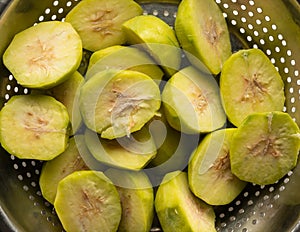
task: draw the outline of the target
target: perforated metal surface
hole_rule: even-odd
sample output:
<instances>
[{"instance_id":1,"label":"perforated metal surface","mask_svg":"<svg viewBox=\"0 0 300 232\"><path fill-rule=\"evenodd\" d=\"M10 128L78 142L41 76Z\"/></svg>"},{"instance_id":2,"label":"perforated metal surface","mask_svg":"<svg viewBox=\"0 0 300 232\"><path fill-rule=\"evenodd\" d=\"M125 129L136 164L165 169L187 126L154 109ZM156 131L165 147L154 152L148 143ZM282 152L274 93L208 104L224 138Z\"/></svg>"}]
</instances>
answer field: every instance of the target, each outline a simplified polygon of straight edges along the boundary
<instances>
[{"instance_id":1,"label":"perforated metal surface","mask_svg":"<svg viewBox=\"0 0 300 232\"><path fill-rule=\"evenodd\" d=\"M285 109L300 125L300 79L299 75L300 61L300 45L292 39L294 31L286 30L287 25L283 25L280 20L286 17L286 4L293 9L295 20L299 20L299 9L295 2L291 1L284 4L280 1L262 0L215 0L221 8L230 28L234 45L234 50L244 47L257 47L262 49L269 57L285 81L285 87L287 100ZM216 225L218 231L240 231L244 232L253 231L300 231L300 199L296 205L290 205L290 200L300 188L300 176L298 168L290 172L284 178L273 185L261 186L249 184L232 204L215 208L217 218ZM0 161L0 211L3 219L0 224L1 231L64 231L56 215L52 205L43 199L38 183L42 162L31 160L20 160L1 150ZM19 0L12 3L8 11L2 15L0 26L0 53L1 55L15 33L35 23L50 20L62 20L71 8L78 3L78 0L53 0L37 2L36 0ZM172 26L176 17L177 5L176 1L164 3L149 3L143 1L144 14L151 14L161 18ZM0 95L5 103L12 95L29 93L28 89L18 86L13 77L2 65L0 71ZM151 231L161 231L156 218ZM2 9L8 1L0 1ZM82 63L81 72L85 71L85 62ZM269 1L269 6L264 8L265 3ZM273 11L279 11L275 15Z\"/></svg>"}]
</instances>

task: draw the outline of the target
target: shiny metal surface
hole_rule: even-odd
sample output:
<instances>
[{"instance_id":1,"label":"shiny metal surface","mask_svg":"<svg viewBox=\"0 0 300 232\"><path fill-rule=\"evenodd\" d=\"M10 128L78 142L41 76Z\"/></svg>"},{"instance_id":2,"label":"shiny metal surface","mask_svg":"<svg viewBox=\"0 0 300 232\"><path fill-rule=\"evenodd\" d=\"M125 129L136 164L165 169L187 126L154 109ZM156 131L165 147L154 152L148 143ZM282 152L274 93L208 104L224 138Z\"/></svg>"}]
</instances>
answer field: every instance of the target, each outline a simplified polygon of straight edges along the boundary
<instances>
[{"instance_id":1,"label":"shiny metal surface","mask_svg":"<svg viewBox=\"0 0 300 232\"><path fill-rule=\"evenodd\" d=\"M216 0L227 20L231 32L237 40L236 47L259 47L268 54L271 60L277 68L284 80L287 100L286 105L286 111L292 115L299 125L300 121L300 33L299 25L300 19L300 10L299 5L296 1L266 0ZM218 231L265 232L295 232L300 231L300 165L276 184L268 186L260 186L249 184L236 200L229 205L215 208L217 218L216 225ZM43 199L38 185L38 181L42 163L34 160L20 160L8 154L0 147L0 231L34 231L64 231L54 211L53 206ZM56 20L61 20L65 15L78 1L61 0L57 1L51 0L22 0L6 1L0 0L0 12L3 12L0 19L0 53L1 57L12 38L16 33L40 21L53 20L53 14ZM178 0L151 1L141 0L145 13L156 15L172 25L176 16ZM0 61L0 96L2 104L9 96L26 92L27 90L19 86ZM157 220L155 218L152 231L161 231ZM59 13L61 8L63 9L63 13ZM283 29L289 27L288 31ZM12 88L7 88L8 84Z\"/></svg>"}]
</instances>

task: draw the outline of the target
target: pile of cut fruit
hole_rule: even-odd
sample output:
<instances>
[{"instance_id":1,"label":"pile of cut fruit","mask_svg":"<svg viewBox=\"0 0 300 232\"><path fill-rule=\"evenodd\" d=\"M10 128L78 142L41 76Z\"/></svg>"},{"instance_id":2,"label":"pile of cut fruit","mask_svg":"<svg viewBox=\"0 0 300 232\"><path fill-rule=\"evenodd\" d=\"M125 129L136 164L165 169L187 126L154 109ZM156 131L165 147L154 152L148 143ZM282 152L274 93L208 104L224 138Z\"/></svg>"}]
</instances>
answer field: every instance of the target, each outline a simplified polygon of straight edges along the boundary
<instances>
[{"instance_id":1,"label":"pile of cut fruit","mask_svg":"<svg viewBox=\"0 0 300 232\"><path fill-rule=\"evenodd\" d=\"M233 53L226 22L221 11L213 0L182 0L179 4L174 29L156 16L144 15L141 6L132 0L83 0L72 8L63 21L53 21L41 22L16 34L3 56L3 62L20 85L30 89L30 94L12 96L5 104L0 113L0 140L3 147L8 153L22 159L34 159L44 161L40 179L40 187L44 198L53 204L65 231L150 231L155 212L164 231L216 231L214 206L229 204L239 195L248 182L264 185L275 183L296 166L300 145L300 131L293 119L283 111L285 102L284 85L281 77L267 56L260 49L243 49ZM91 54L86 72L78 72L85 51Z\"/></svg>"}]
</instances>

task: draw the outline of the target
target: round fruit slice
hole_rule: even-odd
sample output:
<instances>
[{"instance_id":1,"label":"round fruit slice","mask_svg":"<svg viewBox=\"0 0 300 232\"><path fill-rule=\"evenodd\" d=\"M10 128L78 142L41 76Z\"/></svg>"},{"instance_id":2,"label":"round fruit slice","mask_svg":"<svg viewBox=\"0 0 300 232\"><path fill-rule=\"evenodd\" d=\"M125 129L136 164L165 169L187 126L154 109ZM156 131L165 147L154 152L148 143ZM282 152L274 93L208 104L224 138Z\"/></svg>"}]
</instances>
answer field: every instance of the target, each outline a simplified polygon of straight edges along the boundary
<instances>
[{"instance_id":1,"label":"round fruit slice","mask_svg":"<svg viewBox=\"0 0 300 232\"><path fill-rule=\"evenodd\" d=\"M158 188L155 199L155 208L161 225L164 232L185 232L196 231L215 232L215 214L213 208L200 200L200 199L194 196L190 190L188 184L188 178L186 172L174 171L166 174L161 185Z\"/></svg>"},{"instance_id":2,"label":"round fruit slice","mask_svg":"<svg viewBox=\"0 0 300 232\"><path fill-rule=\"evenodd\" d=\"M179 5L175 23L175 31L178 39L182 47L187 53L188 58L196 67L203 68L203 63L212 74L217 74L221 71L223 64L231 54L231 46L228 28L225 20L220 9L214 0L182 0Z\"/></svg>"},{"instance_id":3,"label":"round fruit slice","mask_svg":"<svg viewBox=\"0 0 300 232\"><path fill-rule=\"evenodd\" d=\"M23 86L33 88L50 88L64 81L79 67L82 56L82 43L80 37L70 24L66 22L53 21L49 22L42 22L23 31L17 34L13 39L3 56L3 62L18 82Z\"/></svg>"},{"instance_id":4,"label":"round fruit slice","mask_svg":"<svg viewBox=\"0 0 300 232\"><path fill-rule=\"evenodd\" d=\"M125 37L122 28L122 23L135 16L142 14L143 11L140 5L132 0L86 0L78 3L67 15L65 20L71 23L81 37L84 48L91 51L96 51L100 49L114 45L117 45L125 43Z\"/></svg>"},{"instance_id":5,"label":"round fruit slice","mask_svg":"<svg viewBox=\"0 0 300 232\"><path fill-rule=\"evenodd\" d=\"M246 185L246 182L242 181L232 174L230 166L229 150L233 134L236 130L234 127L229 129L224 129L215 131L209 134L202 140L197 149L193 153L188 168L188 177L190 189L195 195L211 205L223 205L228 204L234 200L240 193Z\"/></svg>"},{"instance_id":6,"label":"round fruit slice","mask_svg":"<svg viewBox=\"0 0 300 232\"><path fill-rule=\"evenodd\" d=\"M86 145L85 138L84 134L76 134L73 136L77 147L77 149L82 159L86 165L90 170L100 171L104 171L109 168L108 167L102 163L97 160L90 152Z\"/></svg>"},{"instance_id":7,"label":"round fruit slice","mask_svg":"<svg viewBox=\"0 0 300 232\"><path fill-rule=\"evenodd\" d=\"M236 131L233 137L230 149L230 159L232 172L240 179L246 181L261 185L273 184L274 183L281 178L296 165L300 147L300 131L297 125L289 115L289 114L281 112L265 112L263 113L255 113L248 116Z\"/></svg>"},{"instance_id":8,"label":"round fruit slice","mask_svg":"<svg viewBox=\"0 0 300 232\"><path fill-rule=\"evenodd\" d=\"M199 72L191 66L189 66L181 70L175 74L169 79L164 88L162 94L162 99L166 117L170 125L177 130L186 133L210 132L222 127L226 121L226 117L221 102L219 94L219 88L213 76Z\"/></svg>"},{"instance_id":9,"label":"round fruit slice","mask_svg":"<svg viewBox=\"0 0 300 232\"><path fill-rule=\"evenodd\" d=\"M95 131L100 134L102 138L106 138L111 139L130 135L133 132L141 129L145 123L151 119L156 113L160 107L160 91L158 85L147 75L139 72L128 70L117 71L113 70L109 70L98 73L91 78L82 86L79 101L81 113L84 121L88 128Z\"/></svg>"},{"instance_id":10,"label":"round fruit slice","mask_svg":"<svg viewBox=\"0 0 300 232\"><path fill-rule=\"evenodd\" d=\"M125 136L121 138L111 140L99 138L98 134L92 131L87 129L85 133L85 141L88 148L92 155L99 161L107 165L126 169L137 170L141 169L147 165L155 156L156 152L156 147L154 141L145 128L143 128L136 132L132 133L129 137Z\"/></svg>"},{"instance_id":11,"label":"round fruit slice","mask_svg":"<svg viewBox=\"0 0 300 232\"><path fill-rule=\"evenodd\" d=\"M141 72L151 77L152 79L160 81L165 73L161 70L158 66L146 53L140 50L138 46L134 47L128 47L116 45L97 51L93 53L90 59L89 66L88 70L85 76L87 80L92 76L101 71L106 70L110 68L121 70L125 70L126 69Z\"/></svg>"},{"instance_id":12,"label":"round fruit slice","mask_svg":"<svg viewBox=\"0 0 300 232\"><path fill-rule=\"evenodd\" d=\"M69 125L70 123L68 113L64 105L59 102L52 97L44 95L17 95L10 98L6 105L1 109L0 118L0 140L3 147L11 154L19 158L28 159L49 160L54 158L66 150L68 141Z\"/></svg>"},{"instance_id":13,"label":"round fruit slice","mask_svg":"<svg viewBox=\"0 0 300 232\"><path fill-rule=\"evenodd\" d=\"M65 105L69 114L70 119L72 128L72 134L75 134L80 127L82 123L82 120L78 105L80 89L84 82L84 78L83 77L80 73L76 71L68 80L57 86L51 89L50 90L50 95L54 97L59 101Z\"/></svg>"},{"instance_id":14,"label":"round fruit slice","mask_svg":"<svg viewBox=\"0 0 300 232\"><path fill-rule=\"evenodd\" d=\"M120 232L133 232L135 231L146 232L150 231L153 220L154 214L154 195L152 186L150 181L148 177L144 172L140 171L139 172L133 171L125 171L114 169L110 169L105 172L105 175L109 177L115 185L119 193L121 199L122 211L122 215L118 230Z\"/></svg>"},{"instance_id":15,"label":"round fruit slice","mask_svg":"<svg viewBox=\"0 0 300 232\"><path fill-rule=\"evenodd\" d=\"M123 25L123 30L126 34L127 42L130 44L142 44L143 48L155 59L158 64L162 66L167 75L170 76L176 72L179 68L181 63L181 51L179 48L179 44L176 37L175 32L169 25L159 18L151 15L140 15L142 16L137 16L127 21Z\"/></svg>"},{"instance_id":16,"label":"round fruit slice","mask_svg":"<svg viewBox=\"0 0 300 232\"><path fill-rule=\"evenodd\" d=\"M57 193L54 204L56 212L65 230L74 232L91 231L116 232L121 219L121 214L122 210L119 195L115 187L107 177L102 172L96 171L77 171L69 175L59 182Z\"/></svg>"},{"instance_id":17,"label":"round fruit slice","mask_svg":"<svg viewBox=\"0 0 300 232\"><path fill-rule=\"evenodd\" d=\"M151 134L155 142L157 149L157 153L153 160L152 159L147 168L147 172L149 175L158 177L161 181L165 174L169 172L178 170L182 170L186 168L191 154L193 150L197 147L199 140L199 135L188 135L180 132L172 128L168 123L162 110L159 115L152 118L150 122L148 122L146 126L148 127Z\"/></svg>"},{"instance_id":18,"label":"round fruit slice","mask_svg":"<svg viewBox=\"0 0 300 232\"><path fill-rule=\"evenodd\" d=\"M235 126L239 126L246 117L248 115L256 112L279 111L283 110L285 100L284 91L284 84L279 74L267 56L260 49L249 49L245 50L241 50L232 55L224 64L220 79L220 88L223 105L226 113L229 119Z\"/></svg>"},{"instance_id":19,"label":"round fruit slice","mask_svg":"<svg viewBox=\"0 0 300 232\"><path fill-rule=\"evenodd\" d=\"M66 108L68 112L71 123L72 129L72 133L70 134L75 134L80 127L82 123L82 120L78 105L78 101L80 89L84 82L84 78L83 77L80 73L76 71L70 78L61 84L47 90L33 90L32 89L31 94L46 94L51 96L62 103Z\"/></svg>"},{"instance_id":20,"label":"round fruit slice","mask_svg":"<svg viewBox=\"0 0 300 232\"><path fill-rule=\"evenodd\" d=\"M87 170L89 169L81 157L76 144L74 138L69 139L69 145L67 149L60 155L52 160L46 162L43 166L40 177L39 183L43 197L48 201L53 204L56 196L57 188L59 181L68 175L76 171L83 170Z\"/></svg>"}]
</instances>

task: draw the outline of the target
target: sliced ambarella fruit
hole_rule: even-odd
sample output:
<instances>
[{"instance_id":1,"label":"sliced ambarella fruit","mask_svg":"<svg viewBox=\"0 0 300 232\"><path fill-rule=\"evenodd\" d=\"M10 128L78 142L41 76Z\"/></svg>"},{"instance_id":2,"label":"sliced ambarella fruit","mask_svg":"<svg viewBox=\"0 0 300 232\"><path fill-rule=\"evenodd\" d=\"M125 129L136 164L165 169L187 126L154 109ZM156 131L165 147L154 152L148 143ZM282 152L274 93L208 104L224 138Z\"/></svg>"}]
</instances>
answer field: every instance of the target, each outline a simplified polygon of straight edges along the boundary
<instances>
[{"instance_id":1,"label":"sliced ambarella fruit","mask_svg":"<svg viewBox=\"0 0 300 232\"><path fill-rule=\"evenodd\" d=\"M56 196L57 188L59 181L68 175L76 171L83 170L87 170L89 169L82 158L77 148L77 143L76 145L75 141L73 137L69 141L69 145L65 151L57 157L52 160L46 162L43 166L40 177L39 183L43 197L48 201L53 204Z\"/></svg>"},{"instance_id":2,"label":"sliced ambarella fruit","mask_svg":"<svg viewBox=\"0 0 300 232\"><path fill-rule=\"evenodd\" d=\"M199 135L190 135L182 133L172 128L168 123L164 114L163 110L159 111L160 115L154 116L146 125L152 136L155 142L157 149L157 153L153 160L149 164L147 171L160 179L163 178L166 173L177 170L182 170L186 168L191 154L198 144L199 140Z\"/></svg>"},{"instance_id":3,"label":"sliced ambarella fruit","mask_svg":"<svg viewBox=\"0 0 300 232\"><path fill-rule=\"evenodd\" d=\"M19 33L15 36L5 52L3 56L3 62L19 83L23 86L33 88L50 88L66 80L79 67L82 57L82 43L78 34L68 22L52 21L50 22L42 22Z\"/></svg>"},{"instance_id":4,"label":"sliced ambarella fruit","mask_svg":"<svg viewBox=\"0 0 300 232\"><path fill-rule=\"evenodd\" d=\"M70 22L81 37L84 48L91 51L96 51L100 49L114 45L117 45L125 43L125 37L122 28L122 23L131 18L138 15L141 15L143 11L140 5L132 0L86 0L78 3L67 15L65 21Z\"/></svg>"},{"instance_id":5,"label":"sliced ambarella fruit","mask_svg":"<svg viewBox=\"0 0 300 232\"><path fill-rule=\"evenodd\" d=\"M226 116L222 106L219 92L219 88L213 76L206 74L200 72L191 66L189 66L176 73L169 79L164 88L162 94L162 99L166 117L170 125L177 130L186 133L210 132L222 127L226 121Z\"/></svg>"},{"instance_id":6,"label":"sliced ambarella fruit","mask_svg":"<svg viewBox=\"0 0 300 232\"><path fill-rule=\"evenodd\" d=\"M192 231L203 232L215 232L215 214L212 206L208 205L193 195L189 188L187 175L185 172L177 171L166 174L161 185L158 188L155 199L155 208L163 231L168 232L188 232Z\"/></svg>"},{"instance_id":7,"label":"sliced ambarella fruit","mask_svg":"<svg viewBox=\"0 0 300 232\"><path fill-rule=\"evenodd\" d=\"M93 156L99 161L107 165L122 168L124 169L137 170L144 168L156 155L156 147L152 137L150 136L148 131L144 127L142 129L136 132L132 133L129 137L125 136L121 138L111 140L100 138L99 135L92 131L87 129L85 132L85 140L87 147Z\"/></svg>"},{"instance_id":8,"label":"sliced ambarella fruit","mask_svg":"<svg viewBox=\"0 0 300 232\"><path fill-rule=\"evenodd\" d=\"M52 97L44 95L17 95L10 98L6 105L1 109L0 118L0 137L2 146L11 154L19 158L27 159L50 160L64 152L67 146L69 138L69 127L70 125L68 113L64 105L59 102Z\"/></svg>"},{"instance_id":9,"label":"sliced ambarella fruit","mask_svg":"<svg viewBox=\"0 0 300 232\"><path fill-rule=\"evenodd\" d=\"M160 97L160 91L158 85L147 75L139 72L128 70L117 71L115 70L107 70L96 74L92 77L82 86L79 101L80 110L84 121L88 128L95 131L100 134L102 138L112 139L124 136L141 129L145 123L149 121L156 113L160 107L161 102Z\"/></svg>"},{"instance_id":10,"label":"sliced ambarella fruit","mask_svg":"<svg viewBox=\"0 0 300 232\"><path fill-rule=\"evenodd\" d=\"M234 200L238 196L245 186L246 182L242 181L232 174L230 166L230 162L229 153L231 141L236 128L231 128L229 129L223 129L212 132L205 137L201 142L198 147L193 153L188 168L188 177L190 189L195 195L211 205L223 205L228 204Z\"/></svg>"},{"instance_id":11,"label":"sliced ambarella fruit","mask_svg":"<svg viewBox=\"0 0 300 232\"><path fill-rule=\"evenodd\" d=\"M138 71L144 73L149 76L153 79L159 81L161 80L164 74L162 70L158 66L148 55L137 46L136 47L130 46L123 46L118 45L114 46L99 50L95 52L91 55L88 70L85 76L87 80L98 72L105 70L109 68L117 69L122 70L128 69L129 70Z\"/></svg>"},{"instance_id":12,"label":"sliced ambarella fruit","mask_svg":"<svg viewBox=\"0 0 300 232\"><path fill-rule=\"evenodd\" d=\"M285 99L284 90L284 84L279 74L267 56L259 49L248 49L246 50L241 50L233 54L224 64L220 78L220 89L223 105L226 113L229 119L235 126L239 126L242 122L249 114L257 112L278 111L282 111L284 106Z\"/></svg>"},{"instance_id":13,"label":"sliced ambarella fruit","mask_svg":"<svg viewBox=\"0 0 300 232\"><path fill-rule=\"evenodd\" d=\"M68 111L70 118L72 129L72 134L76 133L80 127L82 123L82 120L78 105L80 89L84 82L84 78L83 77L80 73L76 71L70 78L61 84L49 90L51 95L52 96L65 105Z\"/></svg>"},{"instance_id":14,"label":"sliced ambarella fruit","mask_svg":"<svg viewBox=\"0 0 300 232\"><path fill-rule=\"evenodd\" d=\"M153 188L149 179L147 175L142 171L127 171L115 169L108 169L105 173L106 176L110 178L115 185L119 193L121 199L122 211L122 215L118 230L120 232L146 232L150 231L152 225L154 214L154 195Z\"/></svg>"},{"instance_id":15,"label":"sliced ambarella fruit","mask_svg":"<svg viewBox=\"0 0 300 232\"><path fill-rule=\"evenodd\" d=\"M166 73L169 76L173 74L179 69L181 62L181 51L176 37L175 32L169 25L159 18L151 15L140 15L142 16L137 16L123 23L123 30L125 33L128 44L141 44L146 51L150 54L163 69Z\"/></svg>"},{"instance_id":16,"label":"sliced ambarella fruit","mask_svg":"<svg viewBox=\"0 0 300 232\"><path fill-rule=\"evenodd\" d=\"M54 205L56 212L65 230L73 232L90 231L116 232L121 219L122 210L119 195L115 187L109 179L101 171L92 171L85 170L81 171L77 171L69 175L60 181L58 187Z\"/></svg>"},{"instance_id":17,"label":"sliced ambarella fruit","mask_svg":"<svg viewBox=\"0 0 300 232\"><path fill-rule=\"evenodd\" d=\"M225 20L220 9L214 1L215 0L182 0L179 5L175 23L175 29L177 37L182 47L187 53L188 59L197 67L203 69L203 63L209 71L213 74L217 74L221 71L223 64L231 54L231 46L228 28Z\"/></svg>"},{"instance_id":18,"label":"sliced ambarella fruit","mask_svg":"<svg viewBox=\"0 0 300 232\"><path fill-rule=\"evenodd\" d=\"M82 75L77 71L76 71L64 82L54 87L47 90L33 90L32 89L31 94L46 94L51 96L62 103L66 108L68 112L69 116L71 122L72 130L71 134L75 134L78 130L82 124L82 120L78 105L78 101L80 89L84 82L84 79Z\"/></svg>"},{"instance_id":19,"label":"sliced ambarella fruit","mask_svg":"<svg viewBox=\"0 0 300 232\"><path fill-rule=\"evenodd\" d=\"M77 147L77 149L82 159L86 165L90 170L101 171L103 172L104 171L109 167L105 165L97 160L90 152L86 145L85 138L84 134L78 133L73 136L74 139Z\"/></svg>"},{"instance_id":20,"label":"sliced ambarella fruit","mask_svg":"<svg viewBox=\"0 0 300 232\"><path fill-rule=\"evenodd\" d=\"M230 149L230 159L232 171L239 179L257 184L263 185L272 184L281 178L296 165L300 147L300 130L289 114L281 112L265 112L261 113L254 113L249 115L238 128L233 137Z\"/></svg>"}]
</instances>

